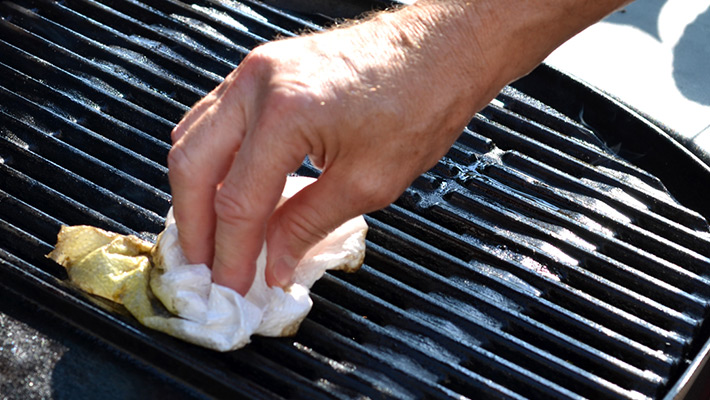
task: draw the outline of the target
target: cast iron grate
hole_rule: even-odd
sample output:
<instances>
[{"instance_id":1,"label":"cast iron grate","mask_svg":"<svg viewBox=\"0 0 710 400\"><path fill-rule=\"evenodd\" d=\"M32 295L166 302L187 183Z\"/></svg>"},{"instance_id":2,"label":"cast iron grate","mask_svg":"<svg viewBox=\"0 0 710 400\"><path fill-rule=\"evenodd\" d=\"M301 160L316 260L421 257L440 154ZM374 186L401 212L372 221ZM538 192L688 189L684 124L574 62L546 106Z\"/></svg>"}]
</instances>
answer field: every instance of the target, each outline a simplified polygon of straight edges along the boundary
<instances>
[{"instance_id":1,"label":"cast iron grate","mask_svg":"<svg viewBox=\"0 0 710 400\"><path fill-rule=\"evenodd\" d=\"M255 1L213 0L141 2L134 0L81 0L47 1L15 0L0 3L0 238L1 283L209 396L328 398L452 398L465 397L636 399L661 397L707 337L703 326L710 296L710 235L705 218L673 201L657 178L616 156L586 128L512 88L506 88L493 103L475 117L449 153L430 171L420 177L394 205L368 216L370 230L366 263L357 275L329 274L313 288L314 308L295 338L256 339L245 349L224 355L200 349L140 327L123 311L65 285L65 272L42 256L50 251L61 224L87 224L151 239L159 232L170 201L165 165L171 128L186 110L234 68L250 48L275 37L318 27L316 23ZM305 164L299 172L312 175L317 172Z\"/></svg>"}]
</instances>

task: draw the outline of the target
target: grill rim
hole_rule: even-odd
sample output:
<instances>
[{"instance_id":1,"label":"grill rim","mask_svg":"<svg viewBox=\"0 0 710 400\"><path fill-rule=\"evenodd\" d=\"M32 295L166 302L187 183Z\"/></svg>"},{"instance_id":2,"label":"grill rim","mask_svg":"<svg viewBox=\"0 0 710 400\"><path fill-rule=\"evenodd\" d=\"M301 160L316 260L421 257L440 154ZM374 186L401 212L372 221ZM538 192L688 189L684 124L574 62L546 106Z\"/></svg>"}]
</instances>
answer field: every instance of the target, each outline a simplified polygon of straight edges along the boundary
<instances>
[{"instance_id":1,"label":"grill rim","mask_svg":"<svg viewBox=\"0 0 710 400\"><path fill-rule=\"evenodd\" d=\"M681 400L700 399L707 398L708 393L710 393L710 365L707 364L710 359L710 339L703 346L699 353L692 361L683 374L677 379L676 383L672 386L663 400Z\"/></svg>"}]
</instances>

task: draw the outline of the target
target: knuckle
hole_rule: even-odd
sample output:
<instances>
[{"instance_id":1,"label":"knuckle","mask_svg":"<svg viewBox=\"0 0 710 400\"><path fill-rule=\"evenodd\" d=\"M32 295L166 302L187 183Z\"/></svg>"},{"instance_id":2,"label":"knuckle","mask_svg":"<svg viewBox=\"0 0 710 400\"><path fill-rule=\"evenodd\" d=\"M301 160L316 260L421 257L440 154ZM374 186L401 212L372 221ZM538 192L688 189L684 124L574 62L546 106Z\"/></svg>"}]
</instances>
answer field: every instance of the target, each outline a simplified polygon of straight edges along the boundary
<instances>
[{"instance_id":1,"label":"knuckle","mask_svg":"<svg viewBox=\"0 0 710 400\"><path fill-rule=\"evenodd\" d=\"M242 69L242 77L258 86L261 94L259 101L259 108L269 112L262 112L257 124L268 130L279 124L288 124L290 129L304 129L317 123L323 118L321 105L324 95L318 80L314 81L311 76L297 71L293 64L298 62L287 47L278 47L284 44L277 42L263 45L254 49L240 65Z\"/></svg>"},{"instance_id":2,"label":"knuckle","mask_svg":"<svg viewBox=\"0 0 710 400\"><path fill-rule=\"evenodd\" d=\"M359 202L362 207L369 211L385 207L397 199L399 195L397 190L398 186L392 184L385 179L379 178L364 178L362 179L357 179L351 186L354 196L351 197L356 201Z\"/></svg>"},{"instance_id":3,"label":"knuckle","mask_svg":"<svg viewBox=\"0 0 710 400\"><path fill-rule=\"evenodd\" d=\"M285 115L293 114L298 111L298 109L301 105L297 94L282 87L277 87L270 92L266 101L266 105L270 111Z\"/></svg>"},{"instance_id":4,"label":"knuckle","mask_svg":"<svg viewBox=\"0 0 710 400\"><path fill-rule=\"evenodd\" d=\"M261 62L272 61L268 49L268 44L261 45L256 47L249 52L244 61L248 64L251 63L256 63Z\"/></svg>"},{"instance_id":5,"label":"knuckle","mask_svg":"<svg viewBox=\"0 0 710 400\"><path fill-rule=\"evenodd\" d=\"M172 178L183 179L190 177L194 170L194 166L186 150L183 146L176 145L170 149L167 160L169 172Z\"/></svg>"},{"instance_id":6,"label":"knuckle","mask_svg":"<svg viewBox=\"0 0 710 400\"><path fill-rule=\"evenodd\" d=\"M177 142L179 138L183 136L185 132L185 130L182 126L182 124L177 124L172 130L170 135L171 139L171 141L173 144Z\"/></svg>"},{"instance_id":7,"label":"knuckle","mask_svg":"<svg viewBox=\"0 0 710 400\"><path fill-rule=\"evenodd\" d=\"M266 45L262 45L253 49L244 59L239 65L237 69L238 75L263 76L267 76L273 73L279 60L278 58L273 56L272 53Z\"/></svg>"},{"instance_id":8,"label":"knuckle","mask_svg":"<svg viewBox=\"0 0 710 400\"><path fill-rule=\"evenodd\" d=\"M315 116L310 107L315 101L315 97L304 85L284 82L277 82L268 93L264 104L264 108L269 110L270 114L283 118L288 118L296 121L300 121L304 115Z\"/></svg>"},{"instance_id":9,"label":"knuckle","mask_svg":"<svg viewBox=\"0 0 710 400\"><path fill-rule=\"evenodd\" d=\"M278 140L292 146L301 147L299 141L307 132L315 130L319 123L319 116L310 108L309 103L313 103L308 94L304 93L298 89L293 89L288 87L278 86L269 91L261 109L269 111L262 113L257 123L257 130L269 134L281 134Z\"/></svg>"},{"instance_id":10,"label":"knuckle","mask_svg":"<svg viewBox=\"0 0 710 400\"><path fill-rule=\"evenodd\" d=\"M214 200L214 210L218 220L222 221L230 225L236 226L245 222L250 221L254 218L254 214L246 204L242 201L232 192L223 187L222 189L217 191Z\"/></svg>"},{"instance_id":11,"label":"knuckle","mask_svg":"<svg viewBox=\"0 0 710 400\"><path fill-rule=\"evenodd\" d=\"M319 220L312 217L316 211L311 209L307 212L290 213L284 216L281 222L281 226L285 234L289 237L301 243L305 247L309 247L317 242L327 236L330 231L327 227L323 227L318 224Z\"/></svg>"}]
</instances>

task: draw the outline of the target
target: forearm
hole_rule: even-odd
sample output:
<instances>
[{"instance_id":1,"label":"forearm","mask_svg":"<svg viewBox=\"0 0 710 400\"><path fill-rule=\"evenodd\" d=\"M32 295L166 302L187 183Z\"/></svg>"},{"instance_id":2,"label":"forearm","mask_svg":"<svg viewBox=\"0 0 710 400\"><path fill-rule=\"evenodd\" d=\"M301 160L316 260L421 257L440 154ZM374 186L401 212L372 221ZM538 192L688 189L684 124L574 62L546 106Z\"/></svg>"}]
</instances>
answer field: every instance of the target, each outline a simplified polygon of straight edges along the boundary
<instances>
[{"instance_id":1,"label":"forearm","mask_svg":"<svg viewBox=\"0 0 710 400\"><path fill-rule=\"evenodd\" d=\"M490 99L506 84L528 73L558 46L582 30L631 0L439 0L421 0L414 4L397 11L378 14L372 22L352 28L367 30L361 37L366 41L377 40L381 43L389 42L399 53L398 60L404 64L400 67L412 70L412 76L421 78L425 75L432 84L448 86L452 93L460 93L468 98L462 99L457 96L456 101L464 101L474 112L485 105L484 99Z\"/></svg>"}]
</instances>

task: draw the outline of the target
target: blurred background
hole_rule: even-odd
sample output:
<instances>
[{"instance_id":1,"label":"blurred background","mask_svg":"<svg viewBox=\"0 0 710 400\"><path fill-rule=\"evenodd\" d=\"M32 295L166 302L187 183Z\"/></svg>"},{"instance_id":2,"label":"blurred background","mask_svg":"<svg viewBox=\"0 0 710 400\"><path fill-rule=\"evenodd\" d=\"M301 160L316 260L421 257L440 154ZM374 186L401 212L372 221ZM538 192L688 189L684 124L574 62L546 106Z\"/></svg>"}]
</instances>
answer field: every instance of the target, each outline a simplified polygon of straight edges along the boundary
<instances>
[{"instance_id":1,"label":"blurred background","mask_svg":"<svg viewBox=\"0 0 710 400\"><path fill-rule=\"evenodd\" d=\"M614 13L601 22L592 26L569 41L548 57L547 63L604 91L620 100L655 122L659 123L680 137L710 152L710 0L637 0L630 5Z\"/></svg>"}]
</instances>

